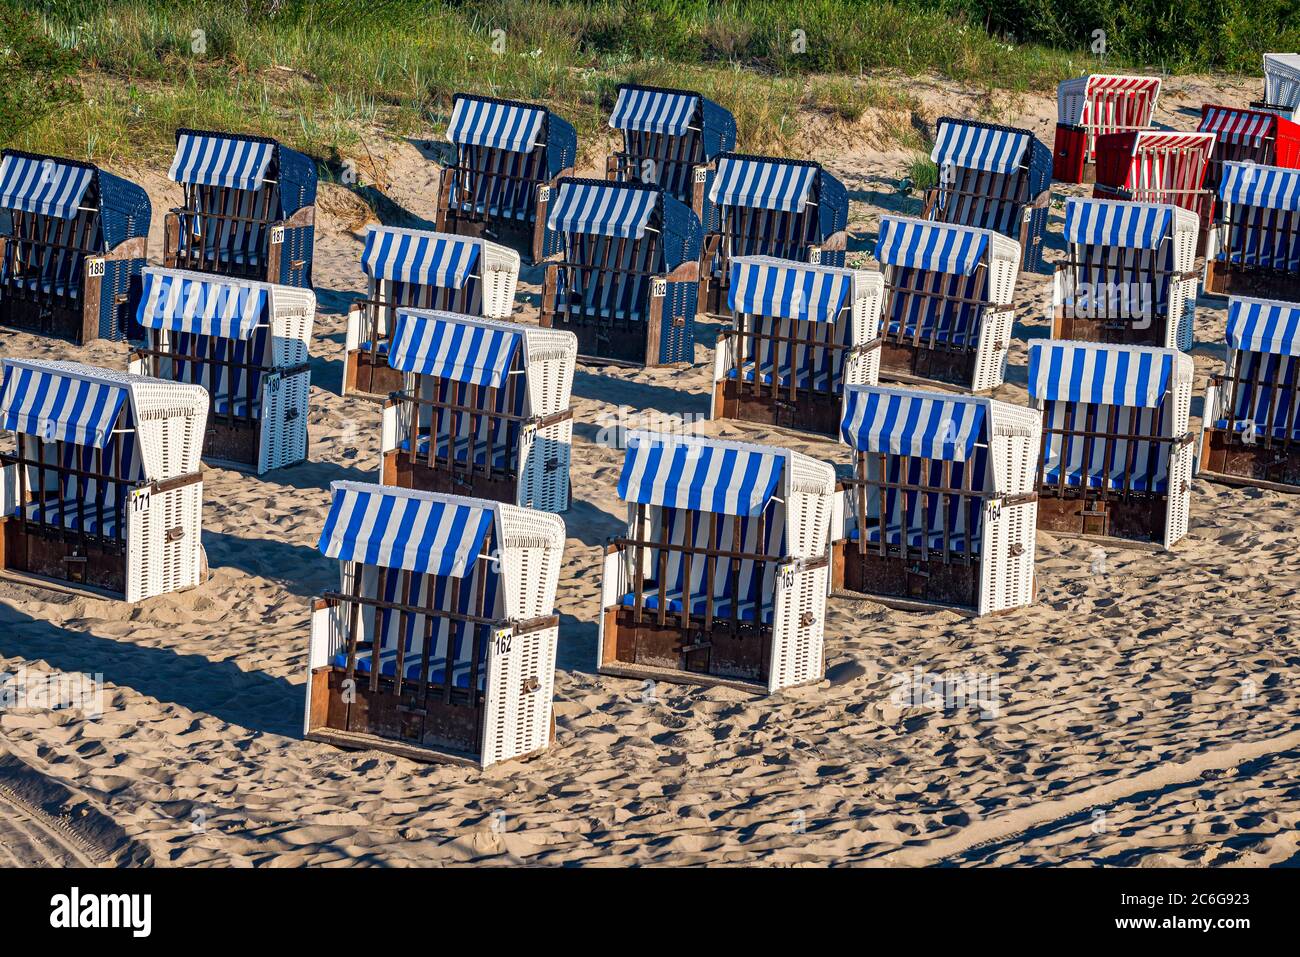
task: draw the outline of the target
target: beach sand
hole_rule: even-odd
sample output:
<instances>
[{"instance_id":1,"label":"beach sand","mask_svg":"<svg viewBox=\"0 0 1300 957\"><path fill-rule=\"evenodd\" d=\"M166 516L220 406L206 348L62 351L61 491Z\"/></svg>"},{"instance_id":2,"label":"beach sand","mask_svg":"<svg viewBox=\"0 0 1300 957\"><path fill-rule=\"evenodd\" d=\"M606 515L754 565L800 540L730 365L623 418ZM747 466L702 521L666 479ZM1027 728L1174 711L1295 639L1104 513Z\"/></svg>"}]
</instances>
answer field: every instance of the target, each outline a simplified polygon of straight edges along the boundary
<instances>
[{"instance_id":1,"label":"beach sand","mask_svg":"<svg viewBox=\"0 0 1300 957\"><path fill-rule=\"evenodd\" d=\"M1099 565L1091 543L1039 533L1035 606L981 621L946 612L910 613L837 597L828 603L825 681L772 697L660 683L648 698L641 682L594 675L601 547L624 520L616 489L621 452L598 441L621 405L636 413L707 414L716 322L704 322L693 367L635 370L579 365L574 388L573 502L556 609L561 618L554 746L542 756L481 771L417 763L376 752L348 752L301 740L309 599L336 584L336 565L315 551L334 479L374 480L378 459L378 406L339 397L346 304L364 290L358 263L365 209L345 191L322 187L314 261L319 309L313 345L309 462L260 477L207 467L203 538L212 575L201 587L134 605L0 582L0 670L102 673L106 687L103 717L15 709L0 714L0 746L113 819L133 853L157 865L534 864L1061 864L1299 864L1300 781L1297 497L1196 481L1188 536L1170 553L1108 545ZM850 258L865 265L881 212L919 213L920 200L895 188L911 152L877 150L878 131L898 119L869 112L851 131L808 116L813 155L844 181L852 196ZM369 181L415 224L431 225L438 173L417 144L375 139ZM939 81L907 81L933 115L971 113L1032 128L1050 146L1056 111L1052 96L995 97ZM893 705L893 675L930 674L979 673L997 680L997 713ZM997 397L1025 403L1026 340L1047 335L1050 276L1021 274L1008 381ZM1203 102L1248 103L1261 83L1192 77L1168 81L1156 114L1161 124L1193 130ZM5 330L0 355L69 359L123 369L126 345L97 342L82 348ZM1193 429L1198 428L1205 377L1222 361L1224 302L1207 299L1197 311ZM738 422L701 422L705 434L787 445L836 464L849 459L836 442ZM162 170L124 170L154 197L153 261L161 260L163 213L181 200ZM1049 259L1061 257L1061 199L1086 188L1054 186ZM518 318L536 321L539 271L524 269ZM583 160L594 173L604 144L587 144Z\"/></svg>"}]
</instances>

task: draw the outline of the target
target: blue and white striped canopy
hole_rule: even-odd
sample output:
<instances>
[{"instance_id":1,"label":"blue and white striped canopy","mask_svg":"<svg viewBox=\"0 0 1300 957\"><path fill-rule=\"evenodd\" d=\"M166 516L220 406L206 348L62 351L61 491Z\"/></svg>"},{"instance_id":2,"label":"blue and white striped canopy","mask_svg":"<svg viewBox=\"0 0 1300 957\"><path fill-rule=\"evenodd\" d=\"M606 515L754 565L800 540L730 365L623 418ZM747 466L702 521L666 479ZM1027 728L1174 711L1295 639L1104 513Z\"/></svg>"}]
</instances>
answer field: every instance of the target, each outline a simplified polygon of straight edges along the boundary
<instances>
[{"instance_id":1,"label":"blue and white striped canopy","mask_svg":"<svg viewBox=\"0 0 1300 957\"><path fill-rule=\"evenodd\" d=\"M1300 170L1282 168L1242 162L1225 162L1219 190L1220 196L1225 202L1265 208L1294 211L1300 210Z\"/></svg>"},{"instance_id":2,"label":"blue and white striped canopy","mask_svg":"<svg viewBox=\"0 0 1300 957\"><path fill-rule=\"evenodd\" d=\"M610 128L636 132L645 132L681 136L688 131L699 102L699 96L691 94L622 87L609 120Z\"/></svg>"},{"instance_id":3,"label":"blue and white striped canopy","mask_svg":"<svg viewBox=\"0 0 1300 957\"><path fill-rule=\"evenodd\" d=\"M38 158L8 154L0 162L0 208L69 219L73 217L94 175L94 170L86 167L63 163L51 158Z\"/></svg>"},{"instance_id":4,"label":"blue and white striped canopy","mask_svg":"<svg viewBox=\"0 0 1300 957\"><path fill-rule=\"evenodd\" d=\"M389 357L391 367L403 372L410 372L499 389L504 382L523 339L523 329L513 324L490 324L453 313L427 310L403 310L398 310Z\"/></svg>"},{"instance_id":5,"label":"blue and white striped canopy","mask_svg":"<svg viewBox=\"0 0 1300 957\"><path fill-rule=\"evenodd\" d=\"M461 289L477 262L481 245L479 240L440 233L383 226L371 226L368 230L361 263L364 272L374 278L446 288Z\"/></svg>"},{"instance_id":6,"label":"blue and white striped canopy","mask_svg":"<svg viewBox=\"0 0 1300 957\"><path fill-rule=\"evenodd\" d=\"M206 274L183 274L151 268L144 269L142 294L136 317L140 325L147 328L241 340L249 339L265 312L268 299L266 287L260 284Z\"/></svg>"},{"instance_id":7,"label":"blue and white striped canopy","mask_svg":"<svg viewBox=\"0 0 1300 957\"><path fill-rule=\"evenodd\" d=\"M882 264L907 267L952 274L972 275L984 256L989 243L988 234L980 229L949 224L931 222L907 217L883 216L875 254Z\"/></svg>"},{"instance_id":8,"label":"blue and white striped canopy","mask_svg":"<svg viewBox=\"0 0 1300 957\"><path fill-rule=\"evenodd\" d=\"M481 146L528 154L534 149L547 112L542 108L493 101L458 95L455 100L447 134L448 141L458 145Z\"/></svg>"},{"instance_id":9,"label":"blue and white striped canopy","mask_svg":"<svg viewBox=\"0 0 1300 957\"><path fill-rule=\"evenodd\" d=\"M931 158L940 168L946 164L996 173L1010 173L1018 167L1032 136L1027 132L992 128L956 120L946 119L940 122Z\"/></svg>"},{"instance_id":10,"label":"blue and white striped canopy","mask_svg":"<svg viewBox=\"0 0 1300 957\"><path fill-rule=\"evenodd\" d=\"M761 512L773 495L783 472L786 455L778 448L763 449L716 441L681 441L671 436L646 433L633 433L629 438L618 488L619 496L628 502L735 515L753 515Z\"/></svg>"},{"instance_id":11,"label":"blue and white striped canopy","mask_svg":"<svg viewBox=\"0 0 1300 957\"><path fill-rule=\"evenodd\" d=\"M129 396L129 388L124 384L101 380L76 370L66 363L34 363L8 359L3 361L3 383L0 387L0 428L41 438L46 441L62 441L99 448L104 447Z\"/></svg>"},{"instance_id":12,"label":"blue and white striped canopy","mask_svg":"<svg viewBox=\"0 0 1300 957\"><path fill-rule=\"evenodd\" d=\"M1230 298L1226 332L1227 342L1233 349L1280 355L1300 356L1300 303L1274 301L1234 296Z\"/></svg>"},{"instance_id":13,"label":"blue and white striped canopy","mask_svg":"<svg viewBox=\"0 0 1300 957\"><path fill-rule=\"evenodd\" d=\"M328 557L374 566L404 569L415 573L464 578L471 572L493 524L495 511L489 504L473 505L436 494L356 482L335 482L331 484L332 504L317 548Z\"/></svg>"},{"instance_id":14,"label":"blue and white striped canopy","mask_svg":"<svg viewBox=\"0 0 1300 957\"><path fill-rule=\"evenodd\" d=\"M658 190L617 183L563 182L559 188L557 196L548 218L547 228L555 232L598 234L621 238L641 238L658 202L660 194Z\"/></svg>"},{"instance_id":15,"label":"blue and white striped canopy","mask_svg":"<svg viewBox=\"0 0 1300 957\"><path fill-rule=\"evenodd\" d=\"M175 156L168 174L169 178L178 183L231 188L246 190L255 190L261 187L274 150L272 143L234 137L198 134L185 132L179 135Z\"/></svg>"},{"instance_id":16,"label":"blue and white striped canopy","mask_svg":"<svg viewBox=\"0 0 1300 957\"><path fill-rule=\"evenodd\" d=\"M819 170L817 166L776 159L724 156L719 159L709 196L711 202L721 205L770 209L798 213L804 208Z\"/></svg>"},{"instance_id":17,"label":"blue and white striped canopy","mask_svg":"<svg viewBox=\"0 0 1300 957\"><path fill-rule=\"evenodd\" d=\"M1030 397L1044 401L1067 401L1151 408L1159 407L1168 389L1177 350L1076 342L1037 341L1030 344L1028 382Z\"/></svg>"},{"instance_id":18,"label":"blue and white striped canopy","mask_svg":"<svg viewBox=\"0 0 1300 957\"><path fill-rule=\"evenodd\" d=\"M769 257L734 257L731 266L729 305L732 310L753 315L821 322L835 322L852 292L854 276L852 270L807 264Z\"/></svg>"},{"instance_id":19,"label":"blue and white striped canopy","mask_svg":"<svg viewBox=\"0 0 1300 957\"><path fill-rule=\"evenodd\" d=\"M987 401L983 399L934 393L920 394L916 392L868 386L850 386L846 390L840 433L846 443L856 450L961 462L972 457L977 444L987 441L984 431Z\"/></svg>"},{"instance_id":20,"label":"blue and white striped canopy","mask_svg":"<svg viewBox=\"0 0 1300 957\"><path fill-rule=\"evenodd\" d=\"M1174 219L1174 207L1168 205L1080 198L1068 198L1066 203L1065 240L1072 244L1114 246L1133 248L1156 249L1170 233Z\"/></svg>"}]
</instances>

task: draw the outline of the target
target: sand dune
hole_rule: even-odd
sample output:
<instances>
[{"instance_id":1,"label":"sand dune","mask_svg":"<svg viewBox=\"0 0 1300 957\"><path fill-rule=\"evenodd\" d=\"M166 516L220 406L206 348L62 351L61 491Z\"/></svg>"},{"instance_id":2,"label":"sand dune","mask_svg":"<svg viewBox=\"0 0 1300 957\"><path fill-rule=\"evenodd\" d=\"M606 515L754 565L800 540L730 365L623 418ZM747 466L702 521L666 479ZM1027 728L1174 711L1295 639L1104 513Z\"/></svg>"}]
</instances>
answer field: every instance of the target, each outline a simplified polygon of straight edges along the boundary
<instances>
[{"instance_id":1,"label":"sand dune","mask_svg":"<svg viewBox=\"0 0 1300 957\"><path fill-rule=\"evenodd\" d=\"M615 492L621 453L596 443L601 424L621 406L683 415L707 411L713 334L706 325L693 367L637 371L581 366L575 386L574 504L557 606L562 619L555 746L538 760L478 771L417 764L380 753L347 753L299 739L309 598L333 582L334 566L315 551L332 479L372 478L378 455L377 408L338 396L346 303L362 290L359 235L323 201L315 263L320 312L314 344L310 463L258 478L212 467L206 472L204 537L212 578L199 588L133 606L0 583L0 667L103 673L109 691L102 719L24 710L0 714L1 745L105 812L159 865L239 865L491 863L911 864L947 859L966 864L1295 864L1299 758L1297 752L1297 498L1197 482L1189 536L1171 553L1110 547L1099 571L1089 544L1039 533L1036 606L990 620L892 611L868 601L830 601L826 681L769 699L731 690L661 686L647 699L641 683L593 675L601 543L618 530L623 510ZM860 136L823 137L817 155L851 190L852 249L865 255L882 210L919 211L919 201L895 189L909 154L874 150L868 116ZM894 706L890 676L917 668L936 673L975 671L998 678L997 715ZM1050 143L1055 114L1051 97L999 98L930 81L916 86L934 114L978 110L1028 126ZM416 144L373 144L382 192L417 221L431 219L436 180ZM998 397L1025 402L1026 339L1047 334L1048 276L1021 275L1010 379ZM1204 100L1248 101L1260 83L1191 78L1168 82L1157 118L1190 129ZM102 342L81 347L5 332L0 355L69 358L121 368L126 347ZM783 444L836 463L848 458L834 442L728 421L701 426L709 434ZM1197 314L1197 417L1205 375L1218 363L1225 319L1222 304L1204 303ZM154 258L162 249L161 214L181 197L160 171L129 171L155 198ZM522 281L520 318L536 316L537 272ZM1060 257L1060 202L1054 204L1050 258Z\"/></svg>"}]
</instances>

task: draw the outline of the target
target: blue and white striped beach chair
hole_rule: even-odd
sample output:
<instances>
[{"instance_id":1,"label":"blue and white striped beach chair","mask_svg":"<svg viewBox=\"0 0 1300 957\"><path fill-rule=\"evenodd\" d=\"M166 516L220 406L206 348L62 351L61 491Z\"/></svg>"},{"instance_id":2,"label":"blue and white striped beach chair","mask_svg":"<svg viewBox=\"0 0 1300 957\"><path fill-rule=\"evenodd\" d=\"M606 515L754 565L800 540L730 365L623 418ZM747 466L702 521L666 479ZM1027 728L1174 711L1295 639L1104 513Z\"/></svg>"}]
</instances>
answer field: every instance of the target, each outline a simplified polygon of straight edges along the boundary
<instances>
[{"instance_id":1,"label":"blue and white striped beach chair","mask_svg":"<svg viewBox=\"0 0 1300 957\"><path fill-rule=\"evenodd\" d=\"M340 587L313 602L303 731L307 738L350 748L379 748L414 758L486 766L540 751L549 745L552 732L551 708L558 624L553 608L565 537L563 522L556 516L472 498L346 482L334 482L331 507L318 544L321 552L340 563Z\"/></svg>"},{"instance_id":2,"label":"blue and white striped beach chair","mask_svg":"<svg viewBox=\"0 0 1300 957\"><path fill-rule=\"evenodd\" d=\"M1205 292L1214 294L1250 296L1291 301L1300 300L1300 170L1246 163L1229 162L1224 164L1219 190L1220 206L1206 249Z\"/></svg>"}]
</instances>

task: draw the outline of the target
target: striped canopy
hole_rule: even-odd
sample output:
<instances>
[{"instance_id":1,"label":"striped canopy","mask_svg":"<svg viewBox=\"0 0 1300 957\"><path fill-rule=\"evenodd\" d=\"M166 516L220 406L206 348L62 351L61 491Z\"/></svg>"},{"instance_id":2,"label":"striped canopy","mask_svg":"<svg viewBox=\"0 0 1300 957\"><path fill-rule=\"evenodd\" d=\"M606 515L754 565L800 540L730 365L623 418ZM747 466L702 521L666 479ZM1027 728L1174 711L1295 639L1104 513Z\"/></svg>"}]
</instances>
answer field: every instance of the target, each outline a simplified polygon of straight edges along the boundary
<instances>
[{"instance_id":1,"label":"striped canopy","mask_svg":"<svg viewBox=\"0 0 1300 957\"><path fill-rule=\"evenodd\" d=\"M461 289L477 262L481 245L478 240L440 233L383 226L369 226L361 262L363 272L374 278L446 288Z\"/></svg>"},{"instance_id":2,"label":"striped canopy","mask_svg":"<svg viewBox=\"0 0 1300 957\"><path fill-rule=\"evenodd\" d=\"M274 144L245 138L182 132L178 136L176 152L168 176L178 183L249 190L261 189L274 149Z\"/></svg>"},{"instance_id":3,"label":"striped canopy","mask_svg":"<svg viewBox=\"0 0 1300 957\"><path fill-rule=\"evenodd\" d=\"M55 159L6 154L0 162L0 208L50 216L62 219L73 218L94 175L95 169L63 162Z\"/></svg>"},{"instance_id":4,"label":"striped canopy","mask_svg":"<svg viewBox=\"0 0 1300 957\"><path fill-rule=\"evenodd\" d=\"M987 231L975 228L886 215L882 218L875 255L882 264L908 267L938 272L968 276L973 274L983 257L989 241Z\"/></svg>"},{"instance_id":5,"label":"striped canopy","mask_svg":"<svg viewBox=\"0 0 1300 957\"><path fill-rule=\"evenodd\" d=\"M629 440L618 488L619 495L628 502L733 515L754 515L761 512L772 497L782 474L786 458L784 450L705 440L686 442L664 434L634 433Z\"/></svg>"},{"instance_id":6,"label":"striped canopy","mask_svg":"<svg viewBox=\"0 0 1300 957\"><path fill-rule=\"evenodd\" d=\"M950 163L954 166L998 173L1009 173L1018 168L1032 137L1028 131L991 128L983 125L946 118L940 121L931 158L940 168Z\"/></svg>"},{"instance_id":7,"label":"striped canopy","mask_svg":"<svg viewBox=\"0 0 1300 957\"><path fill-rule=\"evenodd\" d=\"M1240 162L1225 162L1219 190L1220 196L1225 202L1265 208L1293 211L1300 210L1300 170L1291 169Z\"/></svg>"},{"instance_id":8,"label":"striped canopy","mask_svg":"<svg viewBox=\"0 0 1300 957\"><path fill-rule=\"evenodd\" d=\"M1174 207L1169 205L1083 198L1069 198L1066 202L1065 238L1068 244L1118 246L1129 248L1156 249L1170 233L1174 219Z\"/></svg>"},{"instance_id":9,"label":"striped canopy","mask_svg":"<svg viewBox=\"0 0 1300 957\"><path fill-rule=\"evenodd\" d=\"M489 324L449 312L403 309L398 311L389 358L390 367L403 372L412 372L490 388L501 388L523 339L522 328L514 324Z\"/></svg>"},{"instance_id":10,"label":"striped canopy","mask_svg":"<svg viewBox=\"0 0 1300 957\"><path fill-rule=\"evenodd\" d=\"M1263 55L1263 69L1265 77L1265 99L1270 105L1286 107L1300 107L1300 53L1276 53Z\"/></svg>"},{"instance_id":11,"label":"striped canopy","mask_svg":"<svg viewBox=\"0 0 1300 957\"><path fill-rule=\"evenodd\" d=\"M782 160L753 157L728 156L720 157L708 198L715 204L798 212L802 210L809 197L815 177L820 169L816 166Z\"/></svg>"},{"instance_id":12,"label":"striped canopy","mask_svg":"<svg viewBox=\"0 0 1300 957\"><path fill-rule=\"evenodd\" d=\"M265 311L268 299L267 287L261 284L212 275L185 275L146 267L143 276L143 291L136 316L140 325L147 328L241 340L249 339Z\"/></svg>"},{"instance_id":13,"label":"striped canopy","mask_svg":"<svg viewBox=\"0 0 1300 957\"><path fill-rule=\"evenodd\" d=\"M460 146L481 146L528 154L534 149L546 115L545 109L521 104L503 102L461 95L456 95L447 135L449 141Z\"/></svg>"},{"instance_id":14,"label":"striped canopy","mask_svg":"<svg viewBox=\"0 0 1300 957\"><path fill-rule=\"evenodd\" d=\"M617 100L609 120L610 128L636 132L643 132L682 136L688 132L700 99L698 95L678 92L637 88L624 86L620 88Z\"/></svg>"},{"instance_id":15,"label":"striped canopy","mask_svg":"<svg viewBox=\"0 0 1300 957\"><path fill-rule=\"evenodd\" d=\"M331 484L332 504L317 548L328 557L374 566L403 569L415 573L464 578L470 574L493 524L495 512L489 504L476 505L436 494L356 482L335 482Z\"/></svg>"},{"instance_id":16,"label":"striped canopy","mask_svg":"<svg viewBox=\"0 0 1300 957\"><path fill-rule=\"evenodd\" d=\"M850 386L846 390L840 433L845 442L859 451L923 457L933 459L962 462L972 458L976 445L983 441L987 399L932 393L928 394L870 386Z\"/></svg>"},{"instance_id":17,"label":"striped canopy","mask_svg":"<svg viewBox=\"0 0 1300 957\"><path fill-rule=\"evenodd\" d=\"M1058 122L1071 125L1089 124L1105 129L1148 127L1160 91L1161 81L1159 77L1143 76L1093 74L1064 81L1058 85Z\"/></svg>"},{"instance_id":18,"label":"striped canopy","mask_svg":"<svg viewBox=\"0 0 1300 957\"><path fill-rule=\"evenodd\" d=\"M1242 108L1206 105L1202 109L1202 116L1198 131L1215 134L1219 141L1240 145L1257 146L1263 140L1274 134L1277 122L1276 114Z\"/></svg>"},{"instance_id":19,"label":"striped canopy","mask_svg":"<svg viewBox=\"0 0 1300 957\"><path fill-rule=\"evenodd\" d=\"M1159 407L1168 389L1177 350L1076 342L1037 341L1030 344L1028 382L1031 397L1044 401L1067 401L1151 408Z\"/></svg>"},{"instance_id":20,"label":"striped canopy","mask_svg":"<svg viewBox=\"0 0 1300 957\"><path fill-rule=\"evenodd\" d=\"M46 441L61 441L99 448L104 447L129 396L129 389L124 383L102 380L63 363L31 363L20 360L5 359L3 363L3 382L0 386L0 428L41 438Z\"/></svg>"},{"instance_id":21,"label":"striped canopy","mask_svg":"<svg viewBox=\"0 0 1300 957\"><path fill-rule=\"evenodd\" d=\"M762 256L737 257L732 260L729 297L729 306L734 311L754 315L821 322L835 322L852 292L854 273L848 269L808 264Z\"/></svg>"},{"instance_id":22,"label":"striped canopy","mask_svg":"<svg viewBox=\"0 0 1300 957\"><path fill-rule=\"evenodd\" d=\"M657 205L660 194L657 189L633 186L628 184L566 181L560 184L557 196L548 218L547 228L555 232L598 234L621 238L643 238L646 227Z\"/></svg>"},{"instance_id":23,"label":"striped canopy","mask_svg":"<svg viewBox=\"0 0 1300 957\"><path fill-rule=\"evenodd\" d=\"M1279 355L1300 356L1300 303L1282 302L1241 297L1230 297L1226 335L1228 343L1233 349Z\"/></svg>"}]
</instances>

